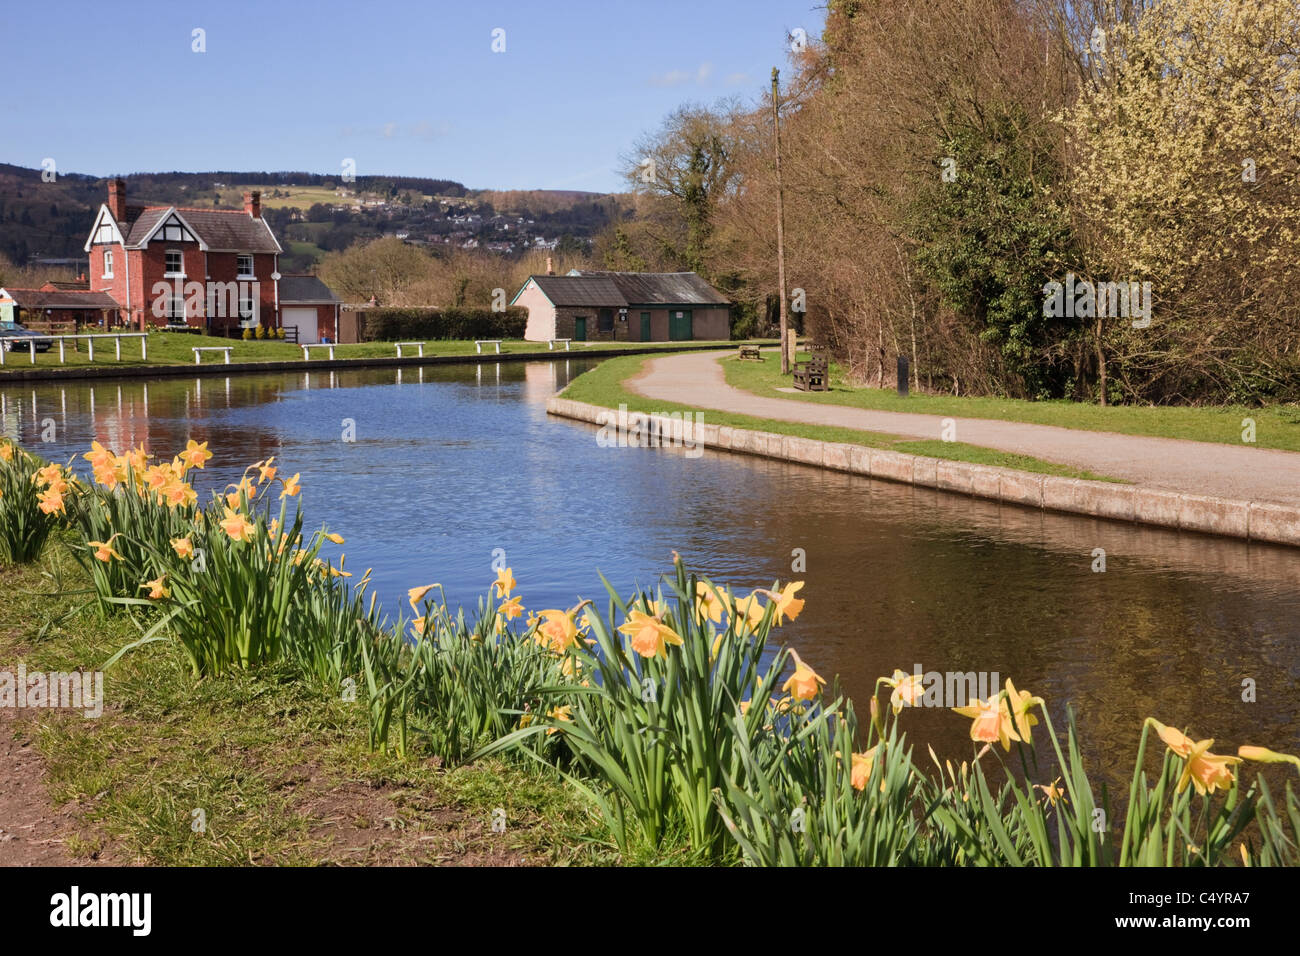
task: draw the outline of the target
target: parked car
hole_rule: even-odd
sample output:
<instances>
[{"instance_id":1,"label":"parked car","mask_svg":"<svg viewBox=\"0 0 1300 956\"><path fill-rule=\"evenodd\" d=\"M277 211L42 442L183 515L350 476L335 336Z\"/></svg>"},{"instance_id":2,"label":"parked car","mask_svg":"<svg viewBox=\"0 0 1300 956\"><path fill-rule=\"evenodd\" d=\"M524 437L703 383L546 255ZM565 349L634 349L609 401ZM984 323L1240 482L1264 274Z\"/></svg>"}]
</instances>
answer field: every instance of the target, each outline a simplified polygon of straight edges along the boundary
<instances>
[{"instance_id":1,"label":"parked car","mask_svg":"<svg viewBox=\"0 0 1300 956\"><path fill-rule=\"evenodd\" d=\"M25 340L29 339L33 340L35 351L40 352L48 351L52 346L53 340L49 337L28 329L16 323L0 323L0 339L5 339L3 346L8 351L29 351L32 346Z\"/></svg>"}]
</instances>

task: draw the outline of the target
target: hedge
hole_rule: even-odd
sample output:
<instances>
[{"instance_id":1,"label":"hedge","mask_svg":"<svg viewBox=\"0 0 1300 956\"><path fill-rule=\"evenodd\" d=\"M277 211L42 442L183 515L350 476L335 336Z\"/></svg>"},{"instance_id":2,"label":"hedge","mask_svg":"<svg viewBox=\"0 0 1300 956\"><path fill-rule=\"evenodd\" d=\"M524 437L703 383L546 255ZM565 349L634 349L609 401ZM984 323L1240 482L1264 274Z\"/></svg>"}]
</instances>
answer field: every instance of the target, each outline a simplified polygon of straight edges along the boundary
<instances>
[{"instance_id":1,"label":"hedge","mask_svg":"<svg viewBox=\"0 0 1300 956\"><path fill-rule=\"evenodd\" d=\"M373 308L362 311L358 317L358 335L360 341L505 339L523 339L528 311L520 307L509 307L503 313L484 308Z\"/></svg>"}]
</instances>

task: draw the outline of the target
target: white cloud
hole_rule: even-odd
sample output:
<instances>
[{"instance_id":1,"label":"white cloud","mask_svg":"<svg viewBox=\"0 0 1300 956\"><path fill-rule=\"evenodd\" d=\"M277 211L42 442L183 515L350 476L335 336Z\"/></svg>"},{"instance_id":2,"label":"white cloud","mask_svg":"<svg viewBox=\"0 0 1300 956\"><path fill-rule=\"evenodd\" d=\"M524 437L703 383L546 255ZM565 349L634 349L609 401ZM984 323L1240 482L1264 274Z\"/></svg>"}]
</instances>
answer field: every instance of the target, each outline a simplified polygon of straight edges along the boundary
<instances>
[{"instance_id":1,"label":"white cloud","mask_svg":"<svg viewBox=\"0 0 1300 956\"><path fill-rule=\"evenodd\" d=\"M708 82L714 72L714 64L706 61L693 71L680 69L676 69L660 74L651 75L650 84L657 87L673 87L685 85L691 83L702 86Z\"/></svg>"}]
</instances>

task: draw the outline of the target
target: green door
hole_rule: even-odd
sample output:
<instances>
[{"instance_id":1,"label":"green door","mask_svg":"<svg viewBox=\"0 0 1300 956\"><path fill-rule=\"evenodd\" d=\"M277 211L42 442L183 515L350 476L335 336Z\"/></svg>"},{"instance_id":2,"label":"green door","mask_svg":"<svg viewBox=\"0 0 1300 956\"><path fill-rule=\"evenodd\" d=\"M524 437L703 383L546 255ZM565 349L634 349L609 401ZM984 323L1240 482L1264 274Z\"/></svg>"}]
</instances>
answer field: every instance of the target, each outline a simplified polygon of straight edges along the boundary
<instances>
[{"instance_id":1,"label":"green door","mask_svg":"<svg viewBox=\"0 0 1300 956\"><path fill-rule=\"evenodd\" d=\"M669 339L674 341L689 340L693 339L692 316L691 310L670 310L669 317Z\"/></svg>"},{"instance_id":2,"label":"green door","mask_svg":"<svg viewBox=\"0 0 1300 956\"><path fill-rule=\"evenodd\" d=\"M587 341L587 317L575 317L574 322L574 333L573 338L577 341Z\"/></svg>"},{"instance_id":3,"label":"green door","mask_svg":"<svg viewBox=\"0 0 1300 956\"><path fill-rule=\"evenodd\" d=\"M648 312L640 312L640 341L651 341L651 314Z\"/></svg>"}]
</instances>

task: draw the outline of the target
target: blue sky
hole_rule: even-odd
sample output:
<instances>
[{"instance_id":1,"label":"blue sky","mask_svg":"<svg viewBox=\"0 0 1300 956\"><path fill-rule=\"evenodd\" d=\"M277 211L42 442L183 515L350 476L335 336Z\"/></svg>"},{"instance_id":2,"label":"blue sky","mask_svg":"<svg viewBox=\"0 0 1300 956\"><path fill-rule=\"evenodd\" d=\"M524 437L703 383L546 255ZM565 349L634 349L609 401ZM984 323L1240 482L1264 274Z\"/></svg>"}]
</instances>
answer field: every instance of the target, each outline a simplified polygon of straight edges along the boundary
<instances>
[{"instance_id":1,"label":"blue sky","mask_svg":"<svg viewBox=\"0 0 1300 956\"><path fill-rule=\"evenodd\" d=\"M151 171L274 170L341 171L343 159L355 158L357 174L423 175L457 180L472 188L555 188L606 191L624 188L615 170L637 138L683 102L711 103L729 95L753 101L768 82L772 65L788 70L786 32L798 27L817 37L823 21L822 0L759 0L636 2L479 2L203 2L9 3L1 19L6 41L0 160L32 168L52 156L59 171L104 175ZM192 53L192 30L206 31L206 53ZM505 30L505 52L492 52L493 29Z\"/></svg>"}]
</instances>

